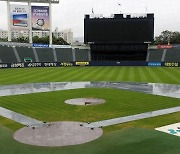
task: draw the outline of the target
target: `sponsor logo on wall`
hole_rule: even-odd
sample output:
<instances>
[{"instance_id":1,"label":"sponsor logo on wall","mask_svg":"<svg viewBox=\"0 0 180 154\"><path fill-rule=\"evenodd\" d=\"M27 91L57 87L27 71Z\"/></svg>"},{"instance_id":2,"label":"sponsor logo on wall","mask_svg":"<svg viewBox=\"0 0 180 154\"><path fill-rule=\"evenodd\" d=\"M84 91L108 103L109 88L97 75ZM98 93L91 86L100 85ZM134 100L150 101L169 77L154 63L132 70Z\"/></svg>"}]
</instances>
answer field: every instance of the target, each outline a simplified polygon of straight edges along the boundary
<instances>
[{"instance_id":1,"label":"sponsor logo on wall","mask_svg":"<svg viewBox=\"0 0 180 154\"><path fill-rule=\"evenodd\" d=\"M87 66L91 64L88 62L75 62L76 66Z\"/></svg>"},{"instance_id":2,"label":"sponsor logo on wall","mask_svg":"<svg viewBox=\"0 0 180 154\"><path fill-rule=\"evenodd\" d=\"M160 62L148 62L148 66L153 66L158 67L162 65L162 63Z\"/></svg>"},{"instance_id":3,"label":"sponsor logo on wall","mask_svg":"<svg viewBox=\"0 0 180 154\"><path fill-rule=\"evenodd\" d=\"M177 62L165 62L164 65L166 67L179 67L179 63Z\"/></svg>"},{"instance_id":4,"label":"sponsor logo on wall","mask_svg":"<svg viewBox=\"0 0 180 154\"><path fill-rule=\"evenodd\" d=\"M36 48L49 48L49 44L45 44L33 43L32 46Z\"/></svg>"}]
</instances>

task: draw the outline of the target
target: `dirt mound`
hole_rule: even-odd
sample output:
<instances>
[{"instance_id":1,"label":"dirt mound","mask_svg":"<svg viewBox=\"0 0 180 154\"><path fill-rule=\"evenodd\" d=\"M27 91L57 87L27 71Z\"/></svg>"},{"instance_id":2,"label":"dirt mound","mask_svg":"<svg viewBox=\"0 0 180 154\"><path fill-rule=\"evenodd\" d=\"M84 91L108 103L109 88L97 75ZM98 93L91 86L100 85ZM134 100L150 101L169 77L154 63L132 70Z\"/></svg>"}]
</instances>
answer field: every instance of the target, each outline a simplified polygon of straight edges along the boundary
<instances>
[{"instance_id":1,"label":"dirt mound","mask_svg":"<svg viewBox=\"0 0 180 154\"><path fill-rule=\"evenodd\" d=\"M92 98L76 98L74 99L70 99L65 101L65 103L73 105L95 105L105 103L105 100L104 99Z\"/></svg>"}]
</instances>

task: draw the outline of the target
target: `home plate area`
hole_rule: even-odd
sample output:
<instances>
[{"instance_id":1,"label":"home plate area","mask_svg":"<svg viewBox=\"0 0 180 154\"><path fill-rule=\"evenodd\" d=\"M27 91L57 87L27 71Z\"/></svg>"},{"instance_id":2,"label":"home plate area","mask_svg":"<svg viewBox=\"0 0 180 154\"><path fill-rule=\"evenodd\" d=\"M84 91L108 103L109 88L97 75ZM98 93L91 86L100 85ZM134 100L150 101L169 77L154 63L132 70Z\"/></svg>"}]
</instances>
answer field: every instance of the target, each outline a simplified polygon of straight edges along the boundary
<instances>
[{"instance_id":1,"label":"home plate area","mask_svg":"<svg viewBox=\"0 0 180 154\"><path fill-rule=\"evenodd\" d=\"M78 122L54 122L46 124L37 126L38 127L25 127L17 131L14 135L14 139L22 143L39 146L47 146L51 147L58 146L65 146L72 145L81 144L92 141L98 138L103 134L103 130L100 128L88 128L83 126L84 123Z\"/></svg>"},{"instance_id":2,"label":"home plate area","mask_svg":"<svg viewBox=\"0 0 180 154\"><path fill-rule=\"evenodd\" d=\"M157 128L154 129L160 131L161 131L169 134L179 136L180 138L180 123L176 123L174 124L173 124L161 127Z\"/></svg>"}]
</instances>

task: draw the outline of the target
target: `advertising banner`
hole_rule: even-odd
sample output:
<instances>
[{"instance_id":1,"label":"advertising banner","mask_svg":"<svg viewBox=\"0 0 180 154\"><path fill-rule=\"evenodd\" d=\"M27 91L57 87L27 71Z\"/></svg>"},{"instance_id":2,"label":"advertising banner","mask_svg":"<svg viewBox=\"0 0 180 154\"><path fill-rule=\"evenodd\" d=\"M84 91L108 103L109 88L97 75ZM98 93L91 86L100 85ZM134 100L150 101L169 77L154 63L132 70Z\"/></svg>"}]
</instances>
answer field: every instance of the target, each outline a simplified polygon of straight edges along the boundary
<instances>
[{"instance_id":1,"label":"advertising banner","mask_svg":"<svg viewBox=\"0 0 180 154\"><path fill-rule=\"evenodd\" d=\"M164 62L164 66L167 67L180 67L180 63L178 62Z\"/></svg>"},{"instance_id":2,"label":"advertising banner","mask_svg":"<svg viewBox=\"0 0 180 154\"><path fill-rule=\"evenodd\" d=\"M162 63L160 62L148 62L148 66L159 67L163 66L162 65Z\"/></svg>"},{"instance_id":3,"label":"advertising banner","mask_svg":"<svg viewBox=\"0 0 180 154\"><path fill-rule=\"evenodd\" d=\"M172 48L174 46L170 45L157 45L157 48L160 49L165 49Z\"/></svg>"},{"instance_id":4,"label":"advertising banner","mask_svg":"<svg viewBox=\"0 0 180 154\"><path fill-rule=\"evenodd\" d=\"M50 48L72 48L71 45L49 45Z\"/></svg>"},{"instance_id":5,"label":"advertising banner","mask_svg":"<svg viewBox=\"0 0 180 154\"><path fill-rule=\"evenodd\" d=\"M148 49L157 49L159 48L155 45L152 45L148 46Z\"/></svg>"},{"instance_id":6,"label":"advertising banner","mask_svg":"<svg viewBox=\"0 0 180 154\"><path fill-rule=\"evenodd\" d=\"M31 46L38 48L49 48L49 44L43 44L33 43L33 45Z\"/></svg>"},{"instance_id":7,"label":"advertising banner","mask_svg":"<svg viewBox=\"0 0 180 154\"><path fill-rule=\"evenodd\" d=\"M91 64L88 62L75 62L75 65L78 66L89 66Z\"/></svg>"},{"instance_id":8,"label":"advertising banner","mask_svg":"<svg viewBox=\"0 0 180 154\"><path fill-rule=\"evenodd\" d=\"M10 21L11 25L11 29L14 30L27 30L29 28L28 21L29 16L28 7L27 5L15 5L11 4L10 7L10 13L11 19L10 17L11 23Z\"/></svg>"},{"instance_id":9,"label":"advertising banner","mask_svg":"<svg viewBox=\"0 0 180 154\"><path fill-rule=\"evenodd\" d=\"M125 61L117 63L117 62L108 61L104 62L96 61L92 61L90 62L34 62L16 63L0 63L0 69L13 68L26 68L33 67L31 68L40 67L65 67L78 66L76 67L83 66L117 66L146 66L153 67L151 66L158 67L180 67L180 62L141 62L143 61L137 62L125 62Z\"/></svg>"},{"instance_id":10,"label":"advertising banner","mask_svg":"<svg viewBox=\"0 0 180 154\"><path fill-rule=\"evenodd\" d=\"M50 30L50 26L49 11L49 6L32 6L31 11L32 9L31 14L32 12L32 30L48 31Z\"/></svg>"},{"instance_id":11,"label":"advertising banner","mask_svg":"<svg viewBox=\"0 0 180 154\"><path fill-rule=\"evenodd\" d=\"M180 44L175 44L174 43L173 48L180 48Z\"/></svg>"}]
</instances>

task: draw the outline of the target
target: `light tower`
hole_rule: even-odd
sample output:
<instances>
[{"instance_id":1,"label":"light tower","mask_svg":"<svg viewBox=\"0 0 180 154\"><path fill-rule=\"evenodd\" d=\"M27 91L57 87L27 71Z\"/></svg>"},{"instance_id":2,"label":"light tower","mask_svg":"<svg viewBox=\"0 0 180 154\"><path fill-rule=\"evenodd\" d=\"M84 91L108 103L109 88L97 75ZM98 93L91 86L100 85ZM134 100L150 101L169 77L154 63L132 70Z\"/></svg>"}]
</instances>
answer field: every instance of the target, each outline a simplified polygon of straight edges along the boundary
<instances>
[{"instance_id":1,"label":"light tower","mask_svg":"<svg viewBox=\"0 0 180 154\"><path fill-rule=\"evenodd\" d=\"M32 8L31 3L44 3L49 4L48 12L49 22L49 28L47 29L45 29L49 31L49 44L52 44L52 4L58 4L59 2L59 0L0 0L1 1L6 1L7 3L7 9L8 33L8 41L10 41L12 40L11 35L12 29L12 25L14 26L18 26L19 30L21 30L26 27L26 31L27 29L29 32L29 43L32 43L32 30L33 32L32 25ZM24 16L24 14L18 15L20 14L16 14L13 20L15 22L12 22L11 11L12 11L10 7L10 2L19 2L28 3L28 17ZM42 28L45 24L43 19L41 19L41 21L38 19L41 24L41 29L38 30L43 30ZM25 19L26 17L27 21L23 20L24 17ZM42 23L43 20L43 25ZM38 16L38 13L37 14Z\"/></svg>"}]
</instances>

